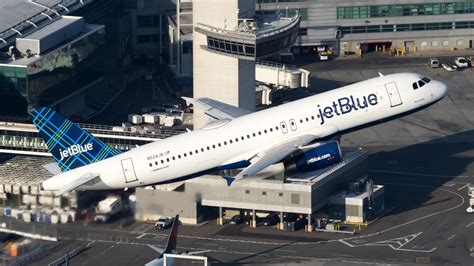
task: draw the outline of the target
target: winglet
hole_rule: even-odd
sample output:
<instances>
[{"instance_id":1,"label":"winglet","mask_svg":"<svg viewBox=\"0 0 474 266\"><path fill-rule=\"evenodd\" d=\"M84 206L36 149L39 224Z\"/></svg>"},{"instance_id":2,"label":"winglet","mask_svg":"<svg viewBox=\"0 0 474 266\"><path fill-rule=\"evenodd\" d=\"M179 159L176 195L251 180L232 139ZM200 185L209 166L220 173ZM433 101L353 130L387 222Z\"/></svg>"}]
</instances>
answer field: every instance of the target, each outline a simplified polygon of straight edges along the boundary
<instances>
[{"instance_id":1,"label":"winglet","mask_svg":"<svg viewBox=\"0 0 474 266\"><path fill-rule=\"evenodd\" d=\"M385 76L380 72L378 72L378 75L381 77Z\"/></svg>"},{"instance_id":2,"label":"winglet","mask_svg":"<svg viewBox=\"0 0 474 266\"><path fill-rule=\"evenodd\" d=\"M195 100L196 99L189 97L180 97L186 101L186 105L189 106L191 104L193 104L194 106Z\"/></svg>"},{"instance_id":3,"label":"winglet","mask_svg":"<svg viewBox=\"0 0 474 266\"><path fill-rule=\"evenodd\" d=\"M227 185L229 188L236 179L231 177L225 176L222 177L226 180L227 184Z\"/></svg>"}]
</instances>

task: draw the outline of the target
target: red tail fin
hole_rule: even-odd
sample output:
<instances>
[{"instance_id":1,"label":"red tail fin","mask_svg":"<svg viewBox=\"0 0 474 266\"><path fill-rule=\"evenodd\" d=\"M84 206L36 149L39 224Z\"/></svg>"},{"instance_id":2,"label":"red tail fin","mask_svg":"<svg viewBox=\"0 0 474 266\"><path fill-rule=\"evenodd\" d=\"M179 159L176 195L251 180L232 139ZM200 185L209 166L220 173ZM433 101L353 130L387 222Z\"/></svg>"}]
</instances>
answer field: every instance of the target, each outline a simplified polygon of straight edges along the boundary
<instances>
[{"instance_id":1,"label":"red tail fin","mask_svg":"<svg viewBox=\"0 0 474 266\"><path fill-rule=\"evenodd\" d=\"M179 215L176 215L173 222L170 233L169 237L164 253L170 253L174 250L176 250L177 243L177 239L179 220Z\"/></svg>"}]
</instances>

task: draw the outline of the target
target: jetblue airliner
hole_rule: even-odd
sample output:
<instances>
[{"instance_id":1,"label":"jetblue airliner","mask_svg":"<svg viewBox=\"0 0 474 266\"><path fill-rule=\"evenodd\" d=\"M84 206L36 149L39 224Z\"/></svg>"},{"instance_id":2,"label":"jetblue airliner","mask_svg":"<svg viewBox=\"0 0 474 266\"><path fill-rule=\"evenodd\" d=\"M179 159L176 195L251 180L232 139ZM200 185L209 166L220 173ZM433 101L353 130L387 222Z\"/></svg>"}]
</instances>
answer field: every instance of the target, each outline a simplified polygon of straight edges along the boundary
<instances>
[{"instance_id":1,"label":"jetblue airliner","mask_svg":"<svg viewBox=\"0 0 474 266\"><path fill-rule=\"evenodd\" d=\"M337 143L320 143L321 139L396 118L430 106L444 97L447 91L447 86L439 81L432 80L422 75L411 73L399 73L377 77L254 113L207 98L184 98L188 102L215 120L203 128L144 145L126 152L120 151L108 146L49 108L41 108L33 111L33 120L59 167L48 167L56 175L42 183L42 189L55 191L59 194L74 190L116 189L167 183L188 179L219 169L242 169L231 180L238 180L254 174L275 163L284 162L290 172L303 172L321 168L336 160L340 155L340 149Z\"/></svg>"}]
</instances>

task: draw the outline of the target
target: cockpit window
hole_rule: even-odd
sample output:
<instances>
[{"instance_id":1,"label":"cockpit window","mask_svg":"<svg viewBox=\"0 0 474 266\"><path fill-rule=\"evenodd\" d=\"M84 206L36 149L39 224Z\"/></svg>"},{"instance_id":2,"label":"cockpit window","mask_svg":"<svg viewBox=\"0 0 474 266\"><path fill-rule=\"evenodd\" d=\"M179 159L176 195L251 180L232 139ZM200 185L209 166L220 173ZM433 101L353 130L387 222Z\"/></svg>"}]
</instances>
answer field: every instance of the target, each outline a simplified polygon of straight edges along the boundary
<instances>
[{"instance_id":1,"label":"cockpit window","mask_svg":"<svg viewBox=\"0 0 474 266\"><path fill-rule=\"evenodd\" d=\"M418 84L420 88L424 86L425 84L421 79L420 81L419 79Z\"/></svg>"},{"instance_id":2,"label":"cockpit window","mask_svg":"<svg viewBox=\"0 0 474 266\"><path fill-rule=\"evenodd\" d=\"M415 90L422 87L426 84L430 82L432 80L428 79L430 78L424 77L422 79L418 81L413 83L412 85Z\"/></svg>"}]
</instances>

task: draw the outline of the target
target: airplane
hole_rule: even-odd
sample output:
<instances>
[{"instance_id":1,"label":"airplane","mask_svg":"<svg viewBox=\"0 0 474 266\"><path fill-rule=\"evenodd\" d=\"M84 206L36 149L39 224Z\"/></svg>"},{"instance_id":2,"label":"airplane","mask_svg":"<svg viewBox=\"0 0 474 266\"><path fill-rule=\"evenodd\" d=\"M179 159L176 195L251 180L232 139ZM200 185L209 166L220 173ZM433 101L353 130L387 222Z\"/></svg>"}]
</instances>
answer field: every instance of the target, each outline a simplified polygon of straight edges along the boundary
<instances>
[{"instance_id":1,"label":"airplane","mask_svg":"<svg viewBox=\"0 0 474 266\"><path fill-rule=\"evenodd\" d=\"M171 228L169 237L166 245L164 249L153 245L148 244L146 245L155 251L160 254L157 258L145 264L145 266L160 266L164 265L164 254L177 254L176 250L177 242L177 237L179 221L179 215L176 215L173 221L172 227ZM191 256L206 253L210 250L201 250L203 251L198 251L182 253L181 255L186 255ZM174 261L174 258L167 258L166 265L173 265Z\"/></svg>"},{"instance_id":2,"label":"airplane","mask_svg":"<svg viewBox=\"0 0 474 266\"><path fill-rule=\"evenodd\" d=\"M208 98L184 98L188 104L192 104L214 120L202 128L140 146L125 152L121 151L109 146L49 108L40 108L32 111L33 121L57 163L46 168L55 175L41 183L41 189L54 191L58 194L76 190L126 189L134 187L171 183L196 177L213 171L225 169L243 169L233 177L226 177L228 185L252 175L276 163L283 162L289 173L312 171L336 162L341 155L338 143L332 142L325 146L322 139L367 127L413 113L432 105L442 99L447 94L447 86L439 81L431 80L425 76L413 73L402 73L383 75L377 77L253 113L249 111Z\"/></svg>"}]
</instances>

